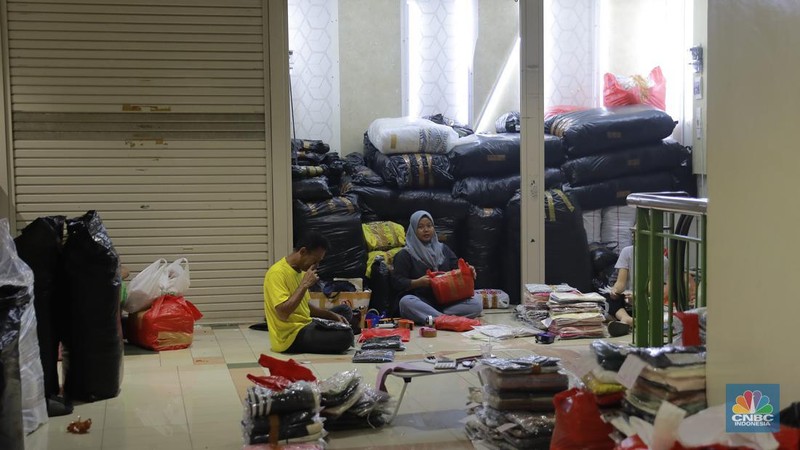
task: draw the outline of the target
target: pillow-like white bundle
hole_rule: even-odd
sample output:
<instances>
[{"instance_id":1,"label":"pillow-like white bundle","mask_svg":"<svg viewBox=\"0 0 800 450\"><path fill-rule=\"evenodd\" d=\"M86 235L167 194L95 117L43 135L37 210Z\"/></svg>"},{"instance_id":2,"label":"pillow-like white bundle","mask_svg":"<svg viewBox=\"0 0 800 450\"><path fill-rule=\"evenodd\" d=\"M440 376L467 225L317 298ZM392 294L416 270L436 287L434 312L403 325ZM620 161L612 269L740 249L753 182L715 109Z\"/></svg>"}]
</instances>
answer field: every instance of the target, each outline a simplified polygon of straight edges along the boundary
<instances>
[{"instance_id":1,"label":"pillow-like white bundle","mask_svg":"<svg viewBox=\"0 0 800 450\"><path fill-rule=\"evenodd\" d=\"M454 147L459 138L457 132L451 127L444 125L440 125L426 119L407 117L399 118L382 118L374 120L370 125L367 132L369 139L378 150L385 154L422 153L445 153Z\"/></svg>"}]
</instances>

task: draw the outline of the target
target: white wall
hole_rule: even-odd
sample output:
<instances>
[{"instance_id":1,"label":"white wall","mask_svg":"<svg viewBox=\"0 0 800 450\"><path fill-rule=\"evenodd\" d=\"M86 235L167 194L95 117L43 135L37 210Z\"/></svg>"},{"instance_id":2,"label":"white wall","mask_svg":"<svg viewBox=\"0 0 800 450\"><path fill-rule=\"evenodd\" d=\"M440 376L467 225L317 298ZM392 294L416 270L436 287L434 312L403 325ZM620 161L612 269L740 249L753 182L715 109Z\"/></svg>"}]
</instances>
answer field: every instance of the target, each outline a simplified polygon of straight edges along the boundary
<instances>
[{"instance_id":1,"label":"white wall","mask_svg":"<svg viewBox=\"0 0 800 450\"><path fill-rule=\"evenodd\" d=\"M544 19L544 100L545 108L558 105L573 105L589 107L598 106L597 86L596 29L596 18L597 0L547 0L543 2Z\"/></svg>"},{"instance_id":2,"label":"white wall","mask_svg":"<svg viewBox=\"0 0 800 450\"><path fill-rule=\"evenodd\" d=\"M800 45L800 2L784 0L709 0L708 55L708 171L709 189L708 290L710 315L708 326L708 393L711 404L724 403L725 383L781 383L781 408L800 399L800 367L797 348L800 307L794 283L800 272L800 242L796 237L800 213L797 197L797 169L800 165L797 109L800 104L800 89L796 88L800 64L798 53Z\"/></svg>"}]
</instances>

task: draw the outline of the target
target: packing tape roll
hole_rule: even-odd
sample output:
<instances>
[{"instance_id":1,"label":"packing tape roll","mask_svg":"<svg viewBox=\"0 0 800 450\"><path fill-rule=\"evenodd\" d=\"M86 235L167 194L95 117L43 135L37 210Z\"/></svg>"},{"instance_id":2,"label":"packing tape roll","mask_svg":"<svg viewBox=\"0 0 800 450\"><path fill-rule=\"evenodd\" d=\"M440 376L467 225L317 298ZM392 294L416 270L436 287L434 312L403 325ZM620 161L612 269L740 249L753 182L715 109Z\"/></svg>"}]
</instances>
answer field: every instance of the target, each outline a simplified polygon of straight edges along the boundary
<instances>
[{"instance_id":1,"label":"packing tape roll","mask_svg":"<svg viewBox=\"0 0 800 450\"><path fill-rule=\"evenodd\" d=\"M436 337L437 335L437 331L435 328L427 327L422 327L418 330L420 330L420 336L429 338L432 337Z\"/></svg>"}]
</instances>

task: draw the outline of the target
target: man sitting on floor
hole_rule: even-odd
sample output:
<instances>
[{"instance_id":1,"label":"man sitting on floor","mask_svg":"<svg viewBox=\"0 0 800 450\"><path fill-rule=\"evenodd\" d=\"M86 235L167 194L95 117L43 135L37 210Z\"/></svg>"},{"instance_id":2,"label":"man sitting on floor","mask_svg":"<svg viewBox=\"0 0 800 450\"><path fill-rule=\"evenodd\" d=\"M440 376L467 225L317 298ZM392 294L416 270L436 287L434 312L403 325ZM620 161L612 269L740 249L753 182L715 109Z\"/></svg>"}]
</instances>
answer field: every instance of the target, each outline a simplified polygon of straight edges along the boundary
<instances>
[{"instance_id":1,"label":"man sitting on floor","mask_svg":"<svg viewBox=\"0 0 800 450\"><path fill-rule=\"evenodd\" d=\"M319 279L316 273L316 266L324 257L329 245L327 239L318 232L307 232L295 245L293 252L276 263L267 271L264 282L265 313L268 325L272 350L276 352L303 353L344 353L353 344L354 334L348 323L352 316L352 312L348 306L342 304L328 311L309 304L310 296L307 290L315 285ZM347 324L346 328L324 321L312 320L312 317Z\"/></svg>"}]
</instances>

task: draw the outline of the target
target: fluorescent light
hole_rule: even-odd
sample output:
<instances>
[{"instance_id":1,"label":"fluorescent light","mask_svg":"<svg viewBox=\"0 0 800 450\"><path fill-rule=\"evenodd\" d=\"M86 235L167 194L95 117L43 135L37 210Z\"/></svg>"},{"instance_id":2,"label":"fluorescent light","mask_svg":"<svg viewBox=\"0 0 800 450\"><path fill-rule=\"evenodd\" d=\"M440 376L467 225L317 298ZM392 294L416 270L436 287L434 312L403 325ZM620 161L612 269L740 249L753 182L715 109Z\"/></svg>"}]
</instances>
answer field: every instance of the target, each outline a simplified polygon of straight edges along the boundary
<instances>
[{"instance_id":1,"label":"fluorescent light","mask_svg":"<svg viewBox=\"0 0 800 450\"><path fill-rule=\"evenodd\" d=\"M520 50L520 45L521 39L518 37L509 55L504 64L501 74L491 92L487 104L479 121L476 131L494 130L493 126L496 119L500 114L507 111L500 111L502 97L507 94L511 87L511 83L515 80L515 72L519 72Z\"/></svg>"}]
</instances>

